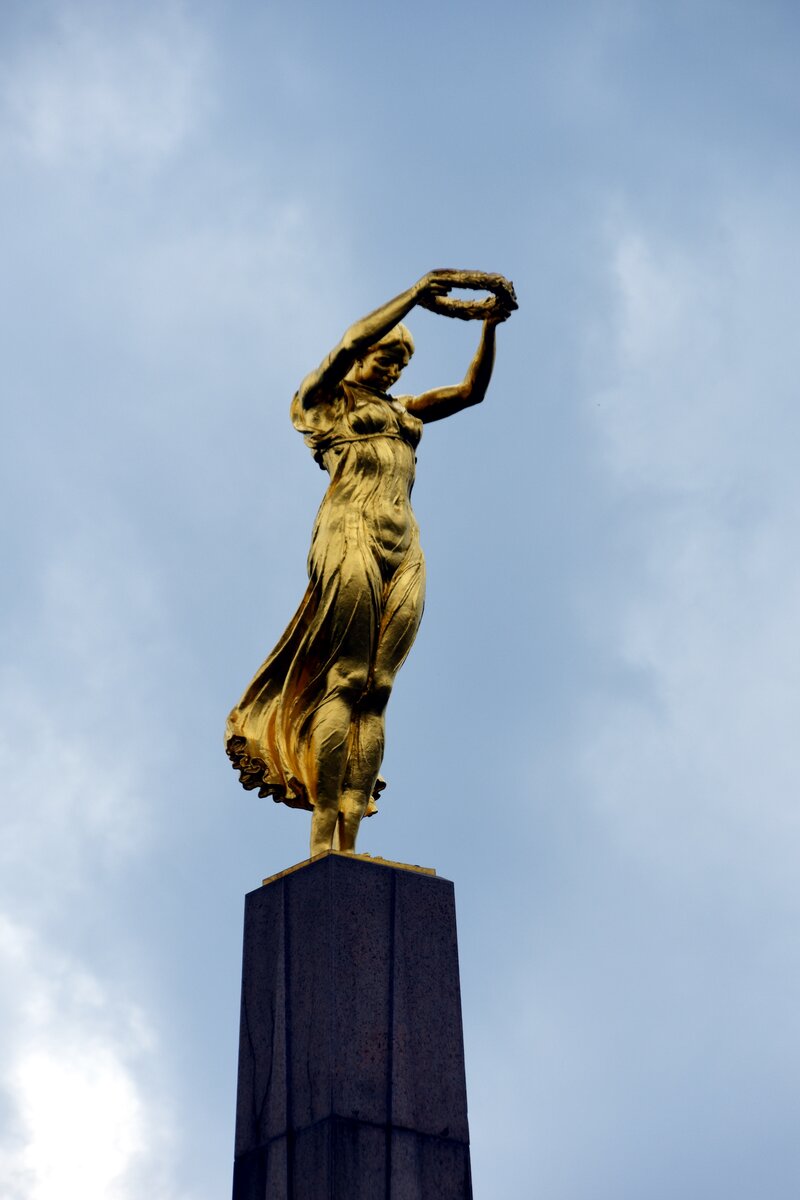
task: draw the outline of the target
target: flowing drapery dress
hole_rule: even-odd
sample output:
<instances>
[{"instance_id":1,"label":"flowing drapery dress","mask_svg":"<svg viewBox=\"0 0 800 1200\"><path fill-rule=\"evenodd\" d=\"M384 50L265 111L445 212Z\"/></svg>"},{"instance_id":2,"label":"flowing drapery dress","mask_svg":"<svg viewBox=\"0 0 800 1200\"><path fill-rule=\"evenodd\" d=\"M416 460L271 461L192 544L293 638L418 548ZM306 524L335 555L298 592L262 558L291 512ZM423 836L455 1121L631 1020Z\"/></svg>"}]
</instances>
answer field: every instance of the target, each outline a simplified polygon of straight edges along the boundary
<instances>
[{"instance_id":1,"label":"flowing drapery dress","mask_svg":"<svg viewBox=\"0 0 800 1200\"><path fill-rule=\"evenodd\" d=\"M315 521L308 561L309 583L304 598L279 643L256 674L238 705L231 711L226 728L226 749L244 787L296 808L314 810L318 769L311 743L315 725L331 693L330 671L337 661L337 652L355 619L359 620L361 653L371 677L381 646L382 671L392 679L407 655L419 627L424 601L425 571L417 524L409 501L423 422L406 411L401 402L366 385L344 382L323 402L305 409L297 395L292 402L291 419L331 478ZM386 783L378 776L369 804L368 815L376 810L375 800Z\"/></svg>"}]
</instances>

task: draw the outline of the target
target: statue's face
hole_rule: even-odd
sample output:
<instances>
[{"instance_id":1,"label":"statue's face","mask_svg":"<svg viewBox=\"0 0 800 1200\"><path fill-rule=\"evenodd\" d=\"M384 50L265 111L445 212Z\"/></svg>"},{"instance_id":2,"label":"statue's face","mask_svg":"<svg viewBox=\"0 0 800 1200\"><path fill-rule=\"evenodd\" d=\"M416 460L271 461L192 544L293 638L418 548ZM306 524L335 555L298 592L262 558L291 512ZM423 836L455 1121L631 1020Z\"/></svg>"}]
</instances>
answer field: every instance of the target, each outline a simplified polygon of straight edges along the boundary
<instances>
[{"instance_id":1,"label":"statue's face","mask_svg":"<svg viewBox=\"0 0 800 1200\"><path fill-rule=\"evenodd\" d=\"M397 380L410 359L408 348L400 342L386 344L379 344L369 351L359 363L356 370L356 376L359 381L380 390L388 390Z\"/></svg>"}]
</instances>

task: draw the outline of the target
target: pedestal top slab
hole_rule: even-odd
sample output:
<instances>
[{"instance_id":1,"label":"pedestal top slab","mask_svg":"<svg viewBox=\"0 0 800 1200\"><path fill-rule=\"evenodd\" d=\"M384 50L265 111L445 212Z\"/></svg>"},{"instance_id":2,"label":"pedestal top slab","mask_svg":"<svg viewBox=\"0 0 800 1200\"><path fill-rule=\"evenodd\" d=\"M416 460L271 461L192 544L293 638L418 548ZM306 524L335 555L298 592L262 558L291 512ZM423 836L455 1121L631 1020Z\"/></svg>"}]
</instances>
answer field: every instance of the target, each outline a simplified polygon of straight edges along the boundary
<instances>
[{"instance_id":1,"label":"pedestal top slab","mask_svg":"<svg viewBox=\"0 0 800 1200\"><path fill-rule=\"evenodd\" d=\"M398 862L367 854L347 853L335 850L330 850L295 864L262 880L262 886L267 886L284 877L326 858L334 856L356 861L360 861L379 866L408 871L435 877L437 871L432 868Z\"/></svg>"}]
</instances>

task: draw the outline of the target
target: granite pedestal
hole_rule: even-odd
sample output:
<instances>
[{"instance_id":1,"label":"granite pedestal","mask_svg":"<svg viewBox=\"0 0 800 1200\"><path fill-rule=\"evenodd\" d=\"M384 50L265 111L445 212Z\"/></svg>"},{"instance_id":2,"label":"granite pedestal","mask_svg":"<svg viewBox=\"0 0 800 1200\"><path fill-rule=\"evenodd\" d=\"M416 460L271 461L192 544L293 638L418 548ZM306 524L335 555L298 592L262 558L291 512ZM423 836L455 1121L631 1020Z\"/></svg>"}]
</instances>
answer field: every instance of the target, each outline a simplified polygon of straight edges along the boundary
<instances>
[{"instance_id":1,"label":"granite pedestal","mask_svg":"<svg viewBox=\"0 0 800 1200\"><path fill-rule=\"evenodd\" d=\"M246 896L238 1089L233 1200L472 1200L453 884L432 875L333 852L286 873Z\"/></svg>"}]
</instances>

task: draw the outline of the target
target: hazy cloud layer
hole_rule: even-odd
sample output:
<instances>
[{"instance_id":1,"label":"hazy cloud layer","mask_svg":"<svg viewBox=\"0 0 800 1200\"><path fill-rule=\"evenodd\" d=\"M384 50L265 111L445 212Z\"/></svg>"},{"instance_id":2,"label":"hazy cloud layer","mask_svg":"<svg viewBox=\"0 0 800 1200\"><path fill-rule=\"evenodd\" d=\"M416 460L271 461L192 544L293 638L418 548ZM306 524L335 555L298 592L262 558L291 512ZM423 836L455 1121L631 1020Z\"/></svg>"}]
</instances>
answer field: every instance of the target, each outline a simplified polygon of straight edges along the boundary
<instances>
[{"instance_id":1,"label":"hazy cloud layer","mask_svg":"<svg viewBox=\"0 0 800 1200\"><path fill-rule=\"evenodd\" d=\"M127 1200L145 1191L167 1197L180 1194L170 1187L168 1164L172 1119L159 1094L156 1042L144 1016L128 998L115 994L92 973L53 947L42 944L28 928L5 918L0 923L0 960L4 982L0 991L4 1049L1 1085L6 1120L0 1150L4 1195L11 1200L47 1200L79 1194L89 1200Z\"/></svg>"},{"instance_id":2,"label":"hazy cloud layer","mask_svg":"<svg viewBox=\"0 0 800 1200\"><path fill-rule=\"evenodd\" d=\"M598 373L615 372L615 380L588 400L614 486L638 497L639 513L626 532L641 574L634 595L615 594L614 635L618 654L646 682L646 702L627 706L610 720L608 710L593 713L601 737L588 743L593 780L619 822L620 834L648 854L678 856L685 865L698 853L741 869L744 847L770 849L764 884L796 853L798 765L791 738L800 674L800 639L795 618L800 580L793 548L800 512L800 487L790 449L799 425L793 395L800 359L786 319L799 300L796 278L790 267L798 241L787 212L757 199L733 212L722 212L710 247L637 231L619 234L614 252L617 301L610 342L615 360L600 362Z\"/></svg>"},{"instance_id":3,"label":"hazy cloud layer","mask_svg":"<svg viewBox=\"0 0 800 1200\"><path fill-rule=\"evenodd\" d=\"M220 747L223 718L302 595L308 534L325 480L287 420L291 392L353 319L436 265L504 270L516 281L522 307L500 334L495 380L486 405L425 430L414 497L430 567L426 620L390 706L386 801L363 835L365 850L433 866L456 881L476 1195L567 1200L795 1200L800 1172L796 1133L800 990L796 719L800 678L796 351L798 190L793 162L798 21L787 6L610 4L589 0L569 10L465 4L386 10L358 6L52 3L5 6L0 60L0 336L5 394L0 495L7 586L2 595L0 922L1 1168L9 1199L209 1200L230 1188L242 893L306 853L306 818L240 792ZM417 313L409 390L457 380L475 347L475 328Z\"/></svg>"},{"instance_id":4,"label":"hazy cloud layer","mask_svg":"<svg viewBox=\"0 0 800 1200\"><path fill-rule=\"evenodd\" d=\"M147 5L141 14L123 4L110 11L102 6L70 3L52 5L52 21L38 37L20 38L15 56L7 55L0 85L0 109L9 145L43 167L77 170L112 169L127 160L144 169L155 168L180 147L202 114L209 97L205 88L206 54L202 36L179 4L166 4L158 14Z\"/></svg>"}]
</instances>

